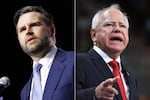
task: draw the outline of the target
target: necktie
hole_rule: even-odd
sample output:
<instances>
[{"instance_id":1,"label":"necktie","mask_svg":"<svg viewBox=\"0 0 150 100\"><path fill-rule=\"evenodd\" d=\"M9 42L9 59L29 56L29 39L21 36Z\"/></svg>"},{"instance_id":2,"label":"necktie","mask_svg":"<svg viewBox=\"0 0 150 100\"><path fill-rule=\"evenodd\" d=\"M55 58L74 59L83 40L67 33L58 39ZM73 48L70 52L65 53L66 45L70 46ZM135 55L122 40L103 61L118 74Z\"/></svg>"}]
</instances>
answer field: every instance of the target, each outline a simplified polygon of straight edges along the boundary
<instances>
[{"instance_id":1,"label":"necktie","mask_svg":"<svg viewBox=\"0 0 150 100\"><path fill-rule=\"evenodd\" d=\"M114 60L110 62L109 61L109 65L113 68L113 75L115 76L119 76L120 78L118 81L118 83L122 97L122 100L127 100L127 99L124 87L121 75L121 72L120 74L118 63Z\"/></svg>"},{"instance_id":2,"label":"necktie","mask_svg":"<svg viewBox=\"0 0 150 100\"><path fill-rule=\"evenodd\" d=\"M33 82L32 95L32 100L42 100L42 90L41 83L40 70L42 66L42 65L38 63L39 64L36 64L33 70Z\"/></svg>"}]
</instances>

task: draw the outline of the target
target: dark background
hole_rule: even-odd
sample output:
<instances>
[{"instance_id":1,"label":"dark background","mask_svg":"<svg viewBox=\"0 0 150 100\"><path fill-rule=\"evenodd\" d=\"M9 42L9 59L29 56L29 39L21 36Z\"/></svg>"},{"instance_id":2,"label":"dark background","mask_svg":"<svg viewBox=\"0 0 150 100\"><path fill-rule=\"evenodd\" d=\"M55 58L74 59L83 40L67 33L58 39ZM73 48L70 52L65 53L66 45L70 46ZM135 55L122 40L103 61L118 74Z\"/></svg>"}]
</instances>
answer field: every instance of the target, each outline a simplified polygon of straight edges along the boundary
<instances>
[{"instance_id":1,"label":"dark background","mask_svg":"<svg viewBox=\"0 0 150 100\"><path fill-rule=\"evenodd\" d=\"M0 43L1 43L0 47L1 57L0 55L1 60L0 73L0 77L5 76L9 77L11 82L10 86L4 90L1 94L4 98L4 100L20 100L20 92L22 88L26 82L29 78L32 71L32 67L31 62L32 64L30 57L23 52L19 46L17 38L13 21L13 17L15 12L19 9L24 6L31 5L40 5L46 10L53 15L56 29L56 35L57 41L56 45L61 48L65 50L73 50L74 46L74 34L73 36L74 30L73 22L74 20L74 11L73 13L74 4L73 6L74 1L72 0L11 0L13 1L8 0L4 0L3 3L1 1L0 12L0 20L1 18L0 27L0 32L1 36Z\"/></svg>"}]
</instances>

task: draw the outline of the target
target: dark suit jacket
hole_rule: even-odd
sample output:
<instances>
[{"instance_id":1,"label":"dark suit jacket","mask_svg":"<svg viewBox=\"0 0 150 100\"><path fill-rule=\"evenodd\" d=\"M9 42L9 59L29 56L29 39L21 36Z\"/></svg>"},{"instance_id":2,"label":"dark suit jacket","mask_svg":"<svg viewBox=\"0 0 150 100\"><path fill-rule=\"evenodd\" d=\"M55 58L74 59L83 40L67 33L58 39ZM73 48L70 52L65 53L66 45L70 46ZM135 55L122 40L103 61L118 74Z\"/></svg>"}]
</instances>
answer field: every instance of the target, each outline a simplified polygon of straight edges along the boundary
<instances>
[{"instance_id":1,"label":"dark suit jacket","mask_svg":"<svg viewBox=\"0 0 150 100\"><path fill-rule=\"evenodd\" d=\"M57 53L55 57L49 74L48 77L45 88L42 100L73 100L73 92L74 84L73 86L74 70L74 56L73 52L66 52L62 50L58 49ZM31 77L29 81L26 84L22 90L21 95L21 100L29 100L30 94L30 90L31 86L32 74Z\"/></svg>"},{"instance_id":2,"label":"dark suit jacket","mask_svg":"<svg viewBox=\"0 0 150 100\"><path fill-rule=\"evenodd\" d=\"M100 83L108 78L113 77L113 75L109 68L108 68L106 63L104 61L101 56L99 56L92 48L88 53L82 54L78 54L77 57L77 76L77 100L93 100L94 97L95 87L99 85ZM122 71L125 77L126 82L129 87L129 91L130 95L129 96L129 100L139 100L138 93L137 82L133 75L124 68L126 67L123 67L123 71ZM121 97L118 85L116 84L114 84L114 87L119 91L119 95L115 96L115 99L113 100L122 100Z\"/></svg>"}]
</instances>

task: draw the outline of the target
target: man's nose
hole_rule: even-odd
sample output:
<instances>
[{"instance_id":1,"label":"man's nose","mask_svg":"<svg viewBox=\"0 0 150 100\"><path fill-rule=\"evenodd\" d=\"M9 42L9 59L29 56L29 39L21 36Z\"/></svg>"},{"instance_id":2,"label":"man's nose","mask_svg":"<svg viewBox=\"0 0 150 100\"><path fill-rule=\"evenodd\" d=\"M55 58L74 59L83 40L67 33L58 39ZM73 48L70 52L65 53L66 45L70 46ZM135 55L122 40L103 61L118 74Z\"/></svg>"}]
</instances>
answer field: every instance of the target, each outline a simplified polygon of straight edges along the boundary
<instances>
[{"instance_id":1,"label":"man's nose","mask_svg":"<svg viewBox=\"0 0 150 100\"><path fill-rule=\"evenodd\" d=\"M114 33L118 33L122 31L120 31L120 26L119 25L115 25L113 31Z\"/></svg>"},{"instance_id":2,"label":"man's nose","mask_svg":"<svg viewBox=\"0 0 150 100\"><path fill-rule=\"evenodd\" d=\"M32 29L28 26L26 28L26 34L28 35L32 35L33 33Z\"/></svg>"}]
</instances>

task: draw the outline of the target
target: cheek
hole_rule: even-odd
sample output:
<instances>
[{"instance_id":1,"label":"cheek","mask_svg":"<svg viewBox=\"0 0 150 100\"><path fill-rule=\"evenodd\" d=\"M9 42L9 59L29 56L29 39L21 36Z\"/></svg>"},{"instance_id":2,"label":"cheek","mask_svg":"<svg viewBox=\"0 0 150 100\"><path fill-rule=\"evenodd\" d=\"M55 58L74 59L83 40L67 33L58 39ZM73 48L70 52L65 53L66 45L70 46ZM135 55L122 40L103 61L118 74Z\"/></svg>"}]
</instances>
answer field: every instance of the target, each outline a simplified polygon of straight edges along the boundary
<instances>
[{"instance_id":1,"label":"cheek","mask_svg":"<svg viewBox=\"0 0 150 100\"><path fill-rule=\"evenodd\" d=\"M107 40L108 34L110 33L110 29L105 28L101 28L97 31L100 31L98 32L96 37L97 41L102 42L106 42Z\"/></svg>"},{"instance_id":2,"label":"cheek","mask_svg":"<svg viewBox=\"0 0 150 100\"><path fill-rule=\"evenodd\" d=\"M129 41L129 38L127 36L125 45L128 45Z\"/></svg>"},{"instance_id":3,"label":"cheek","mask_svg":"<svg viewBox=\"0 0 150 100\"><path fill-rule=\"evenodd\" d=\"M104 30L100 32L100 34L99 32L97 36L98 40L105 40L106 39L108 35L108 31Z\"/></svg>"},{"instance_id":4,"label":"cheek","mask_svg":"<svg viewBox=\"0 0 150 100\"><path fill-rule=\"evenodd\" d=\"M36 31L35 34L36 36L40 38L41 37L48 36L49 34L49 33L46 29L42 28L42 29Z\"/></svg>"},{"instance_id":5,"label":"cheek","mask_svg":"<svg viewBox=\"0 0 150 100\"><path fill-rule=\"evenodd\" d=\"M18 40L20 44L20 45L24 45L25 44L24 37L22 36L23 37L19 36L18 35Z\"/></svg>"},{"instance_id":6,"label":"cheek","mask_svg":"<svg viewBox=\"0 0 150 100\"><path fill-rule=\"evenodd\" d=\"M107 37L106 34L100 34L97 36L97 40L100 45L104 45L107 41Z\"/></svg>"},{"instance_id":7,"label":"cheek","mask_svg":"<svg viewBox=\"0 0 150 100\"><path fill-rule=\"evenodd\" d=\"M125 37L126 43L130 42L129 41L129 36L128 32L126 32Z\"/></svg>"}]
</instances>

